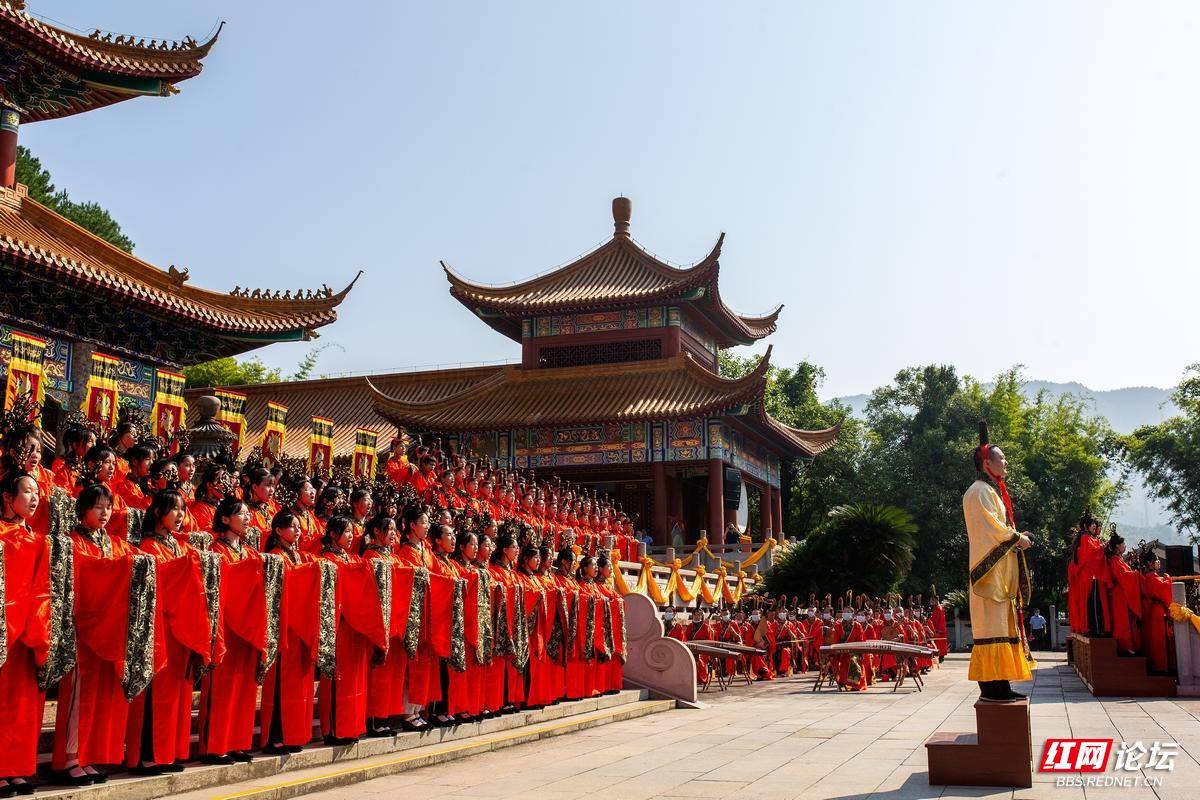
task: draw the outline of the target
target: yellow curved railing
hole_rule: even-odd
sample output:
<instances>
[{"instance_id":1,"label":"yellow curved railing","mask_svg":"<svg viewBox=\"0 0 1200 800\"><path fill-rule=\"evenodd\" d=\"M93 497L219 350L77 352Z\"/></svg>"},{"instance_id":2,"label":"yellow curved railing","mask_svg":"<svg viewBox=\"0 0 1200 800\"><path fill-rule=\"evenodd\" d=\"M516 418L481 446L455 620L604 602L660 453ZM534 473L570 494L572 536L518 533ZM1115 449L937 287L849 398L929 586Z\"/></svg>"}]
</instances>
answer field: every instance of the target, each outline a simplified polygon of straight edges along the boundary
<instances>
[{"instance_id":1,"label":"yellow curved railing","mask_svg":"<svg viewBox=\"0 0 1200 800\"><path fill-rule=\"evenodd\" d=\"M690 604L698 598L706 604L713 604L722 599L728 604L738 604L746 592L746 572L738 568L731 578L730 572L724 565L716 570L717 580L715 588L710 586L706 579L708 575L703 566L697 566L695 576L690 582L681 573L685 563L678 559L667 565L648 557L641 560L642 568L636 582L631 587L620 569L613 570L614 586L621 595L636 593L644 594L659 606L672 604L672 598L677 597L683 604ZM669 568L671 572L665 585L661 586L652 574L655 567ZM615 561L619 557L615 550L612 557Z\"/></svg>"},{"instance_id":2,"label":"yellow curved railing","mask_svg":"<svg viewBox=\"0 0 1200 800\"><path fill-rule=\"evenodd\" d=\"M682 568L688 568L700 553L708 555L711 559L727 569L734 570L751 566L757 563L769 552L779 545L774 538L767 538L758 549L748 557L740 562L726 561L712 552L709 548L709 541L705 538L700 538L692 551L686 558L676 560ZM673 565L669 562L661 562L648 557L645 559L652 562L654 566L667 568Z\"/></svg>"}]
</instances>

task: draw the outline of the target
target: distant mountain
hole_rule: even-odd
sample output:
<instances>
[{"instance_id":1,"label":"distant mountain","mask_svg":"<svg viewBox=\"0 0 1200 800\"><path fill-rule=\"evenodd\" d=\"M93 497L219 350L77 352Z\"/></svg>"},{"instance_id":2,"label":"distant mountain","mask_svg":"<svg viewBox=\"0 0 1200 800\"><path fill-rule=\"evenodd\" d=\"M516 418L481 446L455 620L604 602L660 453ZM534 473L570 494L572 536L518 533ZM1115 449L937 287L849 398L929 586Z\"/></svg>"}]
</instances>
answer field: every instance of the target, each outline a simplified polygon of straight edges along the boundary
<instances>
[{"instance_id":1,"label":"distant mountain","mask_svg":"<svg viewBox=\"0 0 1200 800\"><path fill-rule=\"evenodd\" d=\"M1163 389L1155 387L1133 387L1110 390L1093 390L1077 382L1061 383L1046 381L1027 381L1023 387L1026 395L1032 398L1042 391L1055 398L1069 394L1090 400L1096 414L1105 417L1118 433L1128 433L1142 425L1155 424L1177 414L1179 409L1170 400L1171 389ZM855 416L864 417L870 395L858 394L836 398L849 407Z\"/></svg>"},{"instance_id":2,"label":"distant mountain","mask_svg":"<svg viewBox=\"0 0 1200 800\"><path fill-rule=\"evenodd\" d=\"M1027 381L1023 388L1028 397L1034 397L1043 390L1053 398L1068 394L1090 400L1094 413L1107 419L1111 426L1119 433L1128 433L1143 425L1155 424L1179 413L1178 409L1170 399L1171 390L1154 387L1132 387L1109 390L1094 390L1076 382L1061 383L1046 381ZM1168 527L1169 516L1163 506L1150 496L1145 486L1134 478L1128 496L1114 512L1113 519L1121 525L1145 529L1144 533L1170 543L1179 536ZM861 394L836 398L847 406L855 416L864 417L870 395Z\"/></svg>"}]
</instances>

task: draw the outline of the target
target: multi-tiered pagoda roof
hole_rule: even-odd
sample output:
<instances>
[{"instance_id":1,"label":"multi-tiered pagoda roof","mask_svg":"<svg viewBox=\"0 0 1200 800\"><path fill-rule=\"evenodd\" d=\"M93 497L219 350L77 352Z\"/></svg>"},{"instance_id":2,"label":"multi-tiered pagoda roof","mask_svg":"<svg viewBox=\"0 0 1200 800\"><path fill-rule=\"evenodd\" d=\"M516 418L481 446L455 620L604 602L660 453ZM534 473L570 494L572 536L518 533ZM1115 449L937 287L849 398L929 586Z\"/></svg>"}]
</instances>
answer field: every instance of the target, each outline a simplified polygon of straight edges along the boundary
<instances>
[{"instance_id":1,"label":"multi-tiered pagoda roof","mask_svg":"<svg viewBox=\"0 0 1200 800\"><path fill-rule=\"evenodd\" d=\"M521 334L521 319L536 315L582 311L598 308L622 308L657 303L673 303L692 311L722 347L749 344L774 333L782 305L764 316L746 316L730 310L721 299L718 282L723 233L705 258L689 268L672 267L648 252L626 234L619 233L598 248L566 266L530 280L508 286L490 286L467 281L442 262L453 296L496 330L519 342Z\"/></svg>"},{"instance_id":2,"label":"multi-tiered pagoda roof","mask_svg":"<svg viewBox=\"0 0 1200 800\"><path fill-rule=\"evenodd\" d=\"M130 35L107 34L97 31L88 36L53 26L24 12L24 2L0 1L0 79L4 102L20 111L23 122L30 122L63 117L141 96L164 96L175 92L178 83L201 74L203 58L209 53L221 29L203 44L189 38L183 41L149 40Z\"/></svg>"},{"instance_id":3,"label":"multi-tiered pagoda roof","mask_svg":"<svg viewBox=\"0 0 1200 800\"><path fill-rule=\"evenodd\" d=\"M22 3L0 0L0 151L4 181L0 181L0 283L15 289L0 293L0 318L65 341L86 342L117 354L178 367L241 353L273 342L307 340L336 319L336 309L354 283L337 292L329 288L268 291L238 287L225 293L191 285L187 269L159 268L117 248L29 197L26 188L13 180L17 124L64 117L141 96L167 96L177 91L176 84L198 75L218 34L201 43L189 38L179 43L95 32L89 36L55 27L24 12Z\"/></svg>"}]
</instances>

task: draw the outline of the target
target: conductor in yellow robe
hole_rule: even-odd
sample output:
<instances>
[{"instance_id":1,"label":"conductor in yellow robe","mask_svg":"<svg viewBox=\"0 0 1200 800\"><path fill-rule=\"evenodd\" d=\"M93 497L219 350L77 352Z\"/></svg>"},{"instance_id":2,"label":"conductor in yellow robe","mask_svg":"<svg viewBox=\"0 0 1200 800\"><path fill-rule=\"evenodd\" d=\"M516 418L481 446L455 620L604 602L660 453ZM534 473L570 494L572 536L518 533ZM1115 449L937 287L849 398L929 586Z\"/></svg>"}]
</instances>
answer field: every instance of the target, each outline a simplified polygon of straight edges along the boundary
<instances>
[{"instance_id":1,"label":"conductor in yellow robe","mask_svg":"<svg viewBox=\"0 0 1200 800\"><path fill-rule=\"evenodd\" d=\"M973 639L968 678L980 683L981 699L996 702L1020 701L1024 696L1012 690L1009 681L1031 680L1031 669L1034 665L1024 633L1023 608L1030 596L1030 579L1023 552L1032 545L1030 534L1016 530L1011 501L1005 482L1008 472L1008 464L1000 448L989 443L986 424L980 423L980 446L974 451L974 461L979 477L964 494L963 507L969 542L970 578L970 610Z\"/></svg>"}]
</instances>

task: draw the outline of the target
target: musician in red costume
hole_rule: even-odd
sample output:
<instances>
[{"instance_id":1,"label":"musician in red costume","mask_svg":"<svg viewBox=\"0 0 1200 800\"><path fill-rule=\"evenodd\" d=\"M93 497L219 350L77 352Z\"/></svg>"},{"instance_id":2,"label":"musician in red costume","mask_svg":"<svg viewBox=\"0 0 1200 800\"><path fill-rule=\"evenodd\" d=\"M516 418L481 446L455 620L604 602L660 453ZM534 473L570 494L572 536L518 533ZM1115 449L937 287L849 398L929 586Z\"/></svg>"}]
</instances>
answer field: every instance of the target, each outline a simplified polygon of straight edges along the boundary
<instances>
[{"instance_id":1,"label":"musician in red costume","mask_svg":"<svg viewBox=\"0 0 1200 800\"><path fill-rule=\"evenodd\" d=\"M860 656L848 654L838 654L836 664L838 686L844 690L865 691L867 686L866 671ZM845 607L841 614L841 620L834 628L836 643L848 643L865 641L865 637L862 625L854 619L853 611Z\"/></svg>"}]
</instances>

